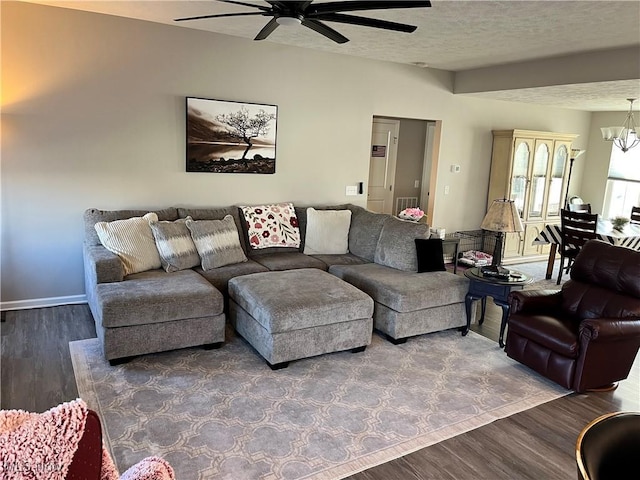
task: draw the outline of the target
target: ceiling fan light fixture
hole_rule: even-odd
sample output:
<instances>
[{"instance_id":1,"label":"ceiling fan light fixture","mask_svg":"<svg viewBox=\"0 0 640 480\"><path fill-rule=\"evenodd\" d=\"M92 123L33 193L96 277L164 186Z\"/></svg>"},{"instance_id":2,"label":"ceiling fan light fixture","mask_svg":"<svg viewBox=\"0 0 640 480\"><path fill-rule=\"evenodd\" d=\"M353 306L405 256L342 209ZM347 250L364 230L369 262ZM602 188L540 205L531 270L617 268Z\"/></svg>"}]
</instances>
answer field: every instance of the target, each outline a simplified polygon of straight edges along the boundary
<instances>
[{"instance_id":1,"label":"ceiling fan light fixture","mask_svg":"<svg viewBox=\"0 0 640 480\"><path fill-rule=\"evenodd\" d=\"M607 141L612 141L614 145L621 149L623 153L640 144L640 138L638 136L632 109L633 103L636 99L634 98L628 98L630 105L628 114L622 126L601 127L602 138Z\"/></svg>"},{"instance_id":2,"label":"ceiling fan light fixture","mask_svg":"<svg viewBox=\"0 0 640 480\"><path fill-rule=\"evenodd\" d=\"M290 27L294 26L298 26L302 24L302 18L299 16L280 16L276 18L276 21L279 25L284 26Z\"/></svg>"}]
</instances>

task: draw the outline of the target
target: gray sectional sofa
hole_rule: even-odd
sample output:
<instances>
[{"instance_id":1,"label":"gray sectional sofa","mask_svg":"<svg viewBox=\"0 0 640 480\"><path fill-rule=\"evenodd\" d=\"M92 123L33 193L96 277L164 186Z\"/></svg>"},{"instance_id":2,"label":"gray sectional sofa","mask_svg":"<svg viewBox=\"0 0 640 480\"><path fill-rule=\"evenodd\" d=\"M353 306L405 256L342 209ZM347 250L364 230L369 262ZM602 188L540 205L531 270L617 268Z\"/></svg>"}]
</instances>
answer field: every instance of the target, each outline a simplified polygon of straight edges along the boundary
<instances>
[{"instance_id":1,"label":"gray sectional sofa","mask_svg":"<svg viewBox=\"0 0 640 480\"><path fill-rule=\"evenodd\" d=\"M189 216L196 220L219 220L228 215L233 216L247 261L204 271L201 266L170 273L157 269L125 276L120 258L103 247L95 230L95 224L145 215L149 210L130 210L108 211L89 209L84 214L85 235L84 248L85 283L87 298L106 357L112 363L118 363L132 356L192 346L219 346L224 340L225 323L229 310L229 281L234 278L257 273L301 269L316 269L327 271L373 298L373 327L395 343L405 342L408 337L451 328L461 328L466 333L467 322L463 303L468 289L468 279L445 271L417 273L417 258L414 238L428 238L429 225L403 221L389 215L373 213L359 206L349 204L336 206L312 206L318 210L351 210L351 221L348 234L348 254L308 255L303 253L307 220L307 207L295 207L301 238L301 247L275 247L256 250L250 248L246 222L238 206L219 208L196 208L178 207L155 210L159 220L173 221Z\"/></svg>"}]
</instances>

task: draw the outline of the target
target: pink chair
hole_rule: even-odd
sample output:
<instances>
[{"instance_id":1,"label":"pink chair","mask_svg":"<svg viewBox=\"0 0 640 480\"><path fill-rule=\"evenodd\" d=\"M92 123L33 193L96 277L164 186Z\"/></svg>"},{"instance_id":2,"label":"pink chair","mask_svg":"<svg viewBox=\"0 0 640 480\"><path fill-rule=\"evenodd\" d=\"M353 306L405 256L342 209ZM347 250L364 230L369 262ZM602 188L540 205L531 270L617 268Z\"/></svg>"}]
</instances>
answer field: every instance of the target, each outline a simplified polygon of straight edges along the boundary
<instances>
[{"instance_id":1,"label":"pink chair","mask_svg":"<svg viewBox=\"0 0 640 480\"><path fill-rule=\"evenodd\" d=\"M120 476L108 452L103 446L100 420L96 412L89 410L84 402L80 399L62 404L42 413L32 413L19 410L0 410L0 463L3 467L1 479L6 480L19 480L25 478L41 480L175 480L175 474L169 463L158 457L147 457L130 468Z\"/></svg>"}]
</instances>

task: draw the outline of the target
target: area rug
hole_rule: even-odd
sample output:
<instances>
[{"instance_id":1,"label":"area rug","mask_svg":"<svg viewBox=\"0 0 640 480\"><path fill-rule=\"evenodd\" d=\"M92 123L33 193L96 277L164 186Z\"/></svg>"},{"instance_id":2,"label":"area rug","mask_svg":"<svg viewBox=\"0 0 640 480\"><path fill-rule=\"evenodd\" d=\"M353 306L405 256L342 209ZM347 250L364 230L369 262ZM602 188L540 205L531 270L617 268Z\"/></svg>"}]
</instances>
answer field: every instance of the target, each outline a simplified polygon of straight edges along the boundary
<instances>
[{"instance_id":1,"label":"area rug","mask_svg":"<svg viewBox=\"0 0 640 480\"><path fill-rule=\"evenodd\" d=\"M525 290L556 290L556 291L561 289L562 285L557 285L556 280L552 279L546 280L548 279L542 279L529 284L524 287ZM563 280L562 284L565 282Z\"/></svg>"},{"instance_id":2,"label":"area rug","mask_svg":"<svg viewBox=\"0 0 640 480\"><path fill-rule=\"evenodd\" d=\"M472 332L463 337L456 329L412 338L404 345L394 345L374 333L371 345L362 353L340 352L292 362L288 368L273 372L245 341L229 331L227 343L218 350L188 349L139 357L126 364L112 367L103 358L97 338L69 343L79 394L102 418L105 439L121 472L147 455L160 455L170 462L180 479L338 479L560 397L570 393L508 358L496 343Z\"/></svg>"}]
</instances>

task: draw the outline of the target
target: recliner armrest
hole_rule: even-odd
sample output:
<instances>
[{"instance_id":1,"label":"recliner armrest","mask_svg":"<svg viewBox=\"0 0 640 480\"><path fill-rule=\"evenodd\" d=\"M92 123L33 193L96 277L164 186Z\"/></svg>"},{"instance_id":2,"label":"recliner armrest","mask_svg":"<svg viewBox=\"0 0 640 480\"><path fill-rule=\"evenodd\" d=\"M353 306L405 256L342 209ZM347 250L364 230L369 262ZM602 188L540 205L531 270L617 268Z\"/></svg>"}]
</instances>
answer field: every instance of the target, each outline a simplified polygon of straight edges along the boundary
<instances>
[{"instance_id":1,"label":"recliner armrest","mask_svg":"<svg viewBox=\"0 0 640 480\"><path fill-rule=\"evenodd\" d=\"M557 313L560 309L561 305L562 293L556 290L520 290L511 292L508 298L510 305L510 313L539 313L552 312Z\"/></svg>"},{"instance_id":2,"label":"recliner armrest","mask_svg":"<svg viewBox=\"0 0 640 480\"><path fill-rule=\"evenodd\" d=\"M83 249L84 264L85 270L85 275L89 281L93 284L117 282L123 281L124 277L124 267L119 257L101 245L88 245L84 244Z\"/></svg>"},{"instance_id":3,"label":"recliner armrest","mask_svg":"<svg viewBox=\"0 0 640 480\"><path fill-rule=\"evenodd\" d=\"M589 337L591 341L605 341L619 339L629 340L640 338L640 319L603 318L597 319L585 319L580 324L580 331L579 333L581 337L585 335Z\"/></svg>"}]
</instances>

